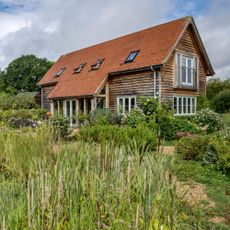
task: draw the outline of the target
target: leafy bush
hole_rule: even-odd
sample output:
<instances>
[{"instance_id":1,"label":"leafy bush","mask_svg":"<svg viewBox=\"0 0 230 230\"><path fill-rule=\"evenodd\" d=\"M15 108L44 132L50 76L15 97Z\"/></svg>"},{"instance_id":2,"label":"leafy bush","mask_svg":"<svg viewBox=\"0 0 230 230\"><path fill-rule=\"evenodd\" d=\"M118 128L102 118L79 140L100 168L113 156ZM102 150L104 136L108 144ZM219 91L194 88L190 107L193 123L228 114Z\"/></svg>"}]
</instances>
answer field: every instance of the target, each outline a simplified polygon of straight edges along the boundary
<instances>
[{"instance_id":1,"label":"leafy bush","mask_svg":"<svg viewBox=\"0 0 230 230\"><path fill-rule=\"evenodd\" d=\"M30 96L22 95L13 96L5 93L1 93L0 96L0 109L5 110L16 109L28 109L37 108L38 106L36 103L34 98Z\"/></svg>"},{"instance_id":2,"label":"leafy bush","mask_svg":"<svg viewBox=\"0 0 230 230\"><path fill-rule=\"evenodd\" d=\"M221 115L207 108L199 111L197 113L194 117L193 120L193 122L201 127L205 128L208 133L212 133L219 130L223 127L223 120Z\"/></svg>"},{"instance_id":3,"label":"leafy bush","mask_svg":"<svg viewBox=\"0 0 230 230\"><path fill-rule=\"evenodd\" d=\"M0 121L8 122L11 119L28 119L37 120L41 120L45 119L45 115L46 111L43 109L25 109L15 110L9 109L11 110L0 110Z\"/></svg>"},{"instance_id":4,"label":"leafy bush","mask_svg":"<svg viewBox=\"0 0 230 230\"><path fill-rule=\"evenodd\" d=\"M214 97L213 102L214 107L216 112L221 113L229 112L230 110L230 89L227 89L219 93Z\"/></svg>"},{"instance_id":5,"label":"leafy bush","mask_svg":"<svg viewBox=\"0 0 230 230\"><path fill-rule=\"evenodd\" d=\"M202 160L206 153L207 152L210 140L210 137L206 135L196 135L198 136L188 137L184 137L179 140L179 142L175 145L177 153L178 153L182 155L183 159L188 160Z\"/></svg>"},{"instance_id":6,"label":"leafy bush","mask_svg":"<svg viewBox=\"0 0 230 230\"><path fill-rule=\"evenodd\" d=\"M177 153L181 154L184 160L193 160L202 161L203 165L210 164L215 164L218 170L219 170L227 174L230 174L230 146L225 140L221 139L214 135L196 135L198 136L189 137L185 137L181 138L179 142L176 145L176 149Z\"/></svg>"},{"instance_id":7,"label":"leafy bush","mask_svg":"<svg viewBox=\"0 0 230 230\"><path fill-rule=\"evenodd\" d=\"M142 110L140 109L133 109L130 113L125 116L124 120L124 124L126 125L134 128L141 124L146 122L146 118Z\"/></svg>"},{"instance_id":8,"label":"leafy bush","mask_svg":"<svg viewBox=\"0 0 230 230\"><path fill-rule=\"evenodd\" d=\"M141 110L142 108L143 113L147 116L152 116L150 115L156 114L160 106L159 100L153 97L139 97L138 100L138 105Z\"/></svg>"},{"instance_id":9,"label":"leafy bush","mask_svg":"<svg viewBox=\"0 0 230 230\"><path fill-rule=\"evenodd\" d=\"M198 96L197 99L197 111L199 111L205 108L209 108L210 107L210 103L209 102L205 96Z\"/></svg>"},{"instance_id":10,"label":"leafy bush","mask_svg":"<svg viewBox=\"0 0 230 230\"><path fill-rule=\"evenodd\" d=\"M121 127L114 125L108 125L100 126L102 125L98 125L96 126L86 127L81 129L76 138L84 141L91 142L97 142L101 143L112 142L119 146L131 147L134 145L138 146L139 149L147 148L147 147L153 150L156 148L156 134L147 127L145 126L137 126L136 128L126 127Z\"/></svg>"},{"instance_id":11,"label":"leafy bush","mask_svg":"<svg viewBox=\"0 0 230 230\"><path fill-rule=\"evenodd\" d=\"M54 138L57 139L65 137L68 133L68 130L69 122L68 118L60 114L55 114L54 116L50 118L49 123L52 125L54 133L52 134L54 134Z\"/></svg>"},{"instance_id":12,"label":"leafy bush","mask_svg":"<svg viewBox=\"0 0 230 230\"><path fill-rule=\"evenodd\" d=\"M99 109L92 111L89 115L89 122L92 126L92 124L97 125L109 125L121 124L121 115L120 115L116 112L112 111L109 109Z\"/></svg>"}]
</instances>

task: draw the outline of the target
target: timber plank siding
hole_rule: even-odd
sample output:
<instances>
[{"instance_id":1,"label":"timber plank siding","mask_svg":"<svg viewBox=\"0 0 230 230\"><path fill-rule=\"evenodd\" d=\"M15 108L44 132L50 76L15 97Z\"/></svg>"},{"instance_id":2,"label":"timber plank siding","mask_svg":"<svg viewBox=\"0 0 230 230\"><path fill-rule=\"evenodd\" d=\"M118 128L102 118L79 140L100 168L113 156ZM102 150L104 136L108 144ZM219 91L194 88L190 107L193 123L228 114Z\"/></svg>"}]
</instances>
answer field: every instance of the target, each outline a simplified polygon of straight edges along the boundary
<instances>
[{"instance_id":1,"label":"timber plank siding","mask_svg":"<svg viewBox=\"0 0 230 230\"><path fill-rule=\"evenodd\" d=\"M131 96L133 95L138 96L153 96L154 94L154 81L153 72L146 72L146 73L127 75L113 76L109 78L109 105L112 110L116 110L117 106L117 97L122 96L128 95Z\"/></svg>"},{"instance_id":2,"label":"timber plank siding","mask_svg":"<svg viewBox=\"0 0 230 230\"><path fill-rule=\"evenodd\" d=\"M42 95L42 99L41 100L42 106L45 110L50 111L51 107L50 109L50 103L48 98L48 94L51 92L54 87L55 86L45 86L43 87L42 87L41 91Z\"/></svg>"},{"instance_id":3,"label":"timber plank siding","mask_svg":"<svg viewBox=\"0 0 230 230\"><path fill-rule=\"evenodd\" d=\"M162 101L172 100L172 99L175 94L180 95L189 95L193 96L198 95L205 95L206 89L206 76L205 65L203 61L203 58L197 46L192 32L190 27L188 27L188 28L184 33L177 45L174 52L172 53L164 67L162 68L161 73L161 91ZM178 89L175 87L176 77L176 65L175 56L176 52L179 52L196 56L199 58L199 76L198 85L197 89L193 90L191 90L184 88Z\"/></svg>"}]
</instances>

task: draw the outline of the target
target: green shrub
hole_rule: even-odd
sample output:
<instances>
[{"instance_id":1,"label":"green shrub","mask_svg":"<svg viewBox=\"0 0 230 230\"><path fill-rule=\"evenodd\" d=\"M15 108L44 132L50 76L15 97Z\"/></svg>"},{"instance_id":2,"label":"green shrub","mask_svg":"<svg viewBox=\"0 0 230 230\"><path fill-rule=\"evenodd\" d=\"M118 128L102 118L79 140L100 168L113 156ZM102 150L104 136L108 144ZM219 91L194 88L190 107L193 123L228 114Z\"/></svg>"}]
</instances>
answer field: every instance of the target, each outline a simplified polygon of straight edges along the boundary
<instances>
[{"instance_id":1,"label":"green shrub","mask_svg":"<svg viewBox=\"0 0 230 230\"><path fill-rule=\"evenodd\" d=\"M32 96L22 95L17 95L17 96L4 93L1 93L0 96L0 109L5 110L16 109L14 110L23 109L28 109L37 108L38 106L35 101L35 100Z\"/></svg>"},{"instance_id":2,"label":"green shrub","mask_svg":"<svg viewBox=\"0 0 230 230\"><path fill-rule=\"evenodd\" d=\"M206 153L209 147L210 139L210 137L206 135L196 135L198 136L188 137L184 137L179 140L175 147L176 148L176 152L182 155L183 159L188 160L202 160Z\"/></svg>"},{"instance_id":3,"label":"green shrub","mask_svg":"<svg viewBox=\"0 0 230 230\"><path fill-rule=\"evenodd\" d=\"M214 107L216 112L221 113L229 112L230 110L230 89L225 89L227 90L224 90L219 93L214 97L213 102Z\"/></svg>"},{"instance_id":4,"label":"green shrub","mask_svg":"<svg viewBox=\"0 0 230 230\"><path fill-rule=\"evenodd\" d=\"M159 100L153 97L138 97L138 105L141 110L142 108L143 113L147 116L149 116L157 113L158 110L160 106Z\"/></svg>"},{"instance_id":5,"label":"green shrub","mask_svg":"<svg viewBox=\"0 0 230 230\"><path fill-rule=\"evenodd\" d=\"M124 124L126 125L134 128L141 124L142 124L146 122L146 118L142 110L140 109L133 109L130 113L125 116L124 120Z\"/></svg>"},{"instance_id":6,"label":"green shrub","mask_svg":"<svg viewBox=\"0 0 230 230\"><path fill-rule=\"evenodd\" d=\"M219 130L223 127L223 120L221 115L207 108L199 111L197 113L194 117L193 120L194 123L201 127L205 128L208 133L212 133Z\"/></svg>"},{"instance_id":7,"label":"green shrub","mask_svg":"<svg viewBox=\"0 0 230 230\"><path fill-rule=\"evenodd\" d=\"M121 127L114 125L99 125L95 126L87 127L81 129L79 133L77 135L77 139L78 139L89 142L97 142L101 143L112 142L119 146L131 147L134 145L138 146L139 149L145 148L149 148L153 151L156 147L156 134L147 127L145 126L137 126L136 128L128 127Z\"/></svg>"},{"instance_id":8,"label":"green shrub","mask_svg":"<svg viewBox=\"0 0 230 230\"><path fill-rule=\"evenodd\" d=\"M210 107L210 103L209 102L205 96L198 96L197 99L197 111L199 111L205 108L209 108Z\"/></svg>"},{"instance_id":9,"label":"green shrub","mask_svg":"<svg viewBox=\"0 0 230 230\"><path fill-rule=\"evenodd\" d=\"M43 109L24 109L14 110L11 109L7 110L0 110L0 120L6 122L7 122L11 119L32 119L38 121L36 120L41 120L45 119L45 115L46 111Z\"/></svg>"},{"instance_id":10,"label":"green shrub","mask_svg":"<svg viewBox=\"0 0 230 230\"><path fill-rule=\"evenodd\" d=\"M54 136L55 139L57 140L57 139L65 137L68 133L69 121L69 119L61 114L55 114L54 116L49 119L49 122L53 128Z\"/></svg>"},{"instance_id":11,"label":"green shrub","mask_svg":"<svg viewBox=\"0 0 230 230\"><path fill-rule=\"evenodd\" d=\"M202 161L203 165L210 164L215 164L217 169L227 174L230 174L230 146L225 140L221 139L214 135L196 135L198 136L188 137L184 137L179 140L179 142L175 145L177 153L178 153L182 155L183 159L188 160L193 160Z\"/></svg>"},{"instance_id":12,"label":"green shrub","mask_svg":"<svg viewBox=\"0 0 230 230\"><path fill-rule=\"evenodd\" d=\"M111 125L121 124L121 115L120 115L116 112L112 111L109 109L99 109L92 111L89 115L89 123L92 125Z\"/></svg>"}]
</instances>

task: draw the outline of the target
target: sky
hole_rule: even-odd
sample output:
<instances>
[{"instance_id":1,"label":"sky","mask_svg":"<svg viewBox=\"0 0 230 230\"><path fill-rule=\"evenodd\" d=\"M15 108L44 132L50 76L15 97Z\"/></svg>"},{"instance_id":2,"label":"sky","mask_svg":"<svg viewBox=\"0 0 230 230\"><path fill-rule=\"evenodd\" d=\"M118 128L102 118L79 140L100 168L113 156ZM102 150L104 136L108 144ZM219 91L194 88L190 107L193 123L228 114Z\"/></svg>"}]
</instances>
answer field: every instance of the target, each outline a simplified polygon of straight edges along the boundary
<instances>
[{"instance_id":1,"label":"sky","mask_svg":"<svg viewBox=\"0 0 230 230\"><path fill-rule=\"evenodd\" d=\"M0 67L2 70L14 59L24 54L34 54L39 57L45 57L50 60L54 61L62 54L127 34L149 27L185 16L193 16L217 76L223 79L230 77L230 0L96 0L6 0L0 0Z\"/></svg>"}]
</instances>

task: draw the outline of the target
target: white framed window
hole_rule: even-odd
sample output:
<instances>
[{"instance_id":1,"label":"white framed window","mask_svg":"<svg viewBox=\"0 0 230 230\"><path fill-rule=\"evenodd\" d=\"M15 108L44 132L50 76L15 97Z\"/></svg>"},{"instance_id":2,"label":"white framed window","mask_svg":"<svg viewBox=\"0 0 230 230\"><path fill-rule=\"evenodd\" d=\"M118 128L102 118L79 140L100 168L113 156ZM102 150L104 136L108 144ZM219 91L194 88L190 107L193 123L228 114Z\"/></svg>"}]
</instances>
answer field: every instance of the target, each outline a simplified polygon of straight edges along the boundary
<instances>
[{"instance_id":1,"label":"white framed window","mask_svg":"<svg viewBox=\"0 0 230 230\"><path fill-rule=\"evenodd\" d=\"M193 96L174 96L174 107L175 115L192 115L196 114L197 97Z\"/></svg>"},{"instance_id":2,"label":"white framed window","mask_svg":"<svg viewBox=\"0 0 230 230\"><path fill-rule=\"evenodd\" d=\"M176 57L177 67L177 86L182 86L195 87L197 86L198 74L198 57L194 56L190 56L179 53L177 53L177 59Z\"/></svg>"},{"instance_id":3,"label":"white framed window","mask_svg":"<svg viewBox=\"0 0 230 230\"><path fill-rule=\"evenodd\" d=\"M120 96L118 97L117 98L117 105L118 113L123 114L123 115L129 112L136 107L136 96Z\"/></svg>"},{"instance_id":4,"label":"white framed window","mask_svg":"<svg viewBox=\"0 0 230 230\"><path fill-rule=\"evenodd\" d=\"M181 61L181 67L182 79L181 83L184 85L193 85L193 81L194 65L194 59L192 58L187 57L183 55L182 54Z\"/></svg>"}]
</instances>

